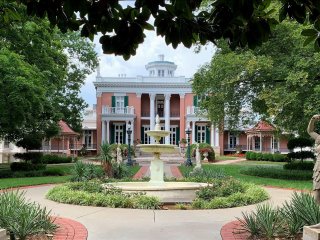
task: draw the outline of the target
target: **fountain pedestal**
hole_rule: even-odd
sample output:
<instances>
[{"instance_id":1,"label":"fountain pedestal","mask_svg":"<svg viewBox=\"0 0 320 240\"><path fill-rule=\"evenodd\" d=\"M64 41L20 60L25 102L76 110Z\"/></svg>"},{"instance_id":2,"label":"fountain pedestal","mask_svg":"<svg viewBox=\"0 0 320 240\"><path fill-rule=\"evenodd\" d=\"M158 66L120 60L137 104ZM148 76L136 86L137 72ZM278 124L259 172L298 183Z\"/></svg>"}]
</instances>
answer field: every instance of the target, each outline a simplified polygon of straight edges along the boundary
<instances>
[{"instance_id":1,"label":"fountain pedestal","mask_svg":"<svg viewBox=\"0 0 320 240\"><path fill-rule=\"evenodd\" d=\"M162 160L160 158L160 153L158 153L154 155L154 159L151 161L150 166L150 181L148 182L155 184L163 184L164 182L164 164Z\"/></svg>"}]
</instances>

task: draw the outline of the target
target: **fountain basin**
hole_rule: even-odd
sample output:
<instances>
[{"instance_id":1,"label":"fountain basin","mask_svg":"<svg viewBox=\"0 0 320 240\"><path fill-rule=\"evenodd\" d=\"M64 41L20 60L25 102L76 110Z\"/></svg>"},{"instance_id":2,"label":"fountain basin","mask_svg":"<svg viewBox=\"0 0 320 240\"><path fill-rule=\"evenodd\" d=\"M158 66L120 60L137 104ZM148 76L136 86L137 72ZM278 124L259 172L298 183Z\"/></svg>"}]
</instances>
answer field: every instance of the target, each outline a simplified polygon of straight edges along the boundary
<instances>
[{"instance_id":1,"label":"fountain basin","mask_svg":"<svg viewBox=\"0 0 320 240\"><path fill-rule=\"evenodd\" d=\"M139 147L141 151L149 153L171 153L177 151L173 148L175 147L174 145L162 144L138 144L137 147Z\"/></svg>"},{"instance_id":2,"label":"fountain basin","mask_svg":"<svg viewBox=\"0 0 320 240\"><path fill-rule=\"evenodd\" d=\"M209 185L207 183L185 182L161 182L157 183L151 182L153 183L147 182L114 182L116 183L104 184L104 187L112 186L121 189L125 192L129 193L140 192L144 192L150 196L155 196L159 198L162 203L175 203L184 202L182 203L192 202L196 197L195 191L200 189Z\"/></svg>"}]
</instances>

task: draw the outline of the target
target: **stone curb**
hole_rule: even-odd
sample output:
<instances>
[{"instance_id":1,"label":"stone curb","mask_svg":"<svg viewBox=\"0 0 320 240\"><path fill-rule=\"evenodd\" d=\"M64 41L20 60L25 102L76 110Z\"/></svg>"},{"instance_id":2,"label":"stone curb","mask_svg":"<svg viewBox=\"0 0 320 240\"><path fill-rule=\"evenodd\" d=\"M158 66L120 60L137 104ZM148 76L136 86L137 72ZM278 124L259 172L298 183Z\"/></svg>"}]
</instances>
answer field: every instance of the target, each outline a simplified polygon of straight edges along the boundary
<instances>
[{"instance_id":1,"label":"stone curb","mask_svg":"<svg viewBox=\"0 0 320 240\"><path fill-rule=\"evenodd\" d=\"M58 225L59 227L55 233L53 239L54 240L86 240L88 236L88 232L84 225L78 222L71 219L59 217L55 217L54 223Z\"/></svg>"},{"instance_id":2,"label":"stone curb","mask_svg":"<svg viewBox=\"0 0 320 240\"><path fill-rule=\"evenodd\" d=\"M237 220L228 223L224 225L223 226L220 231L220 233L222 240L245 240L249 238L249 234L247 233L241 233L239 232L241 227L240 226L240 222Z\"/></svg>"}]
</instances>

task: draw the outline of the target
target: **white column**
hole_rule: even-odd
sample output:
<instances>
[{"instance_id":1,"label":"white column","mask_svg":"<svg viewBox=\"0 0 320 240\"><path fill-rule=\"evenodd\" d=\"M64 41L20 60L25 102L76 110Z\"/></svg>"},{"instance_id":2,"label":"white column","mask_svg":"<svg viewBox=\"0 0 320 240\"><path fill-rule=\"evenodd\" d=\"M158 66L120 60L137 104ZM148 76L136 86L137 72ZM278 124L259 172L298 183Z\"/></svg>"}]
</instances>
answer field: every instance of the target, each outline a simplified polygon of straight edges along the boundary
<instances>
[{"instance_id":1,"label":"white column","mask_svg":"<svg viewBox=\"0 0 320 240\"><path fill-rule=\"evenodd\" d=\"M215 146L218 147L219 147L219 128L215 128Z\"/></svg>"},{"instance_id":2,"label":"white column","mask_svg":"<svg viewBox=\"0 0 320 240\"><path fill-rule=\"evenodd\" d=\"M191 144L193 144L197 141L194 140L196 139L195 132L195 121L192 121L192 140Z\"/></svg>"},{"instance_id":3,"label":"white column","mask_svg":"<svg viewBox=\"0 0 320 240\"><path fill-rule=\"evenodd\" d=\"M260 152L262 152L262 134L260 132Z\"/></svg>"},{"instance_id":4,"label":"white column","mask_svg":"<svg viewBox=\"0 0 320 240\"><path fill-rule=\"evenodd\" d=\"M102 145L105 141L105 131L106 133L105 128L105 122L106 121L102 120L102 132L101 139L101 143Z\"/></svg>"},{"instance_id":5,"label":"white column","mask_svg":"<svg viewBox=\"0 0 320 240\"><path fill-rule=\"evenodd\" d=\"M165 94L165 131L170 131L170 102L171 94ZM166 136L165 139L165 144L170 144L170 136Z\"/></svg>"},{"instance_id":6,"label":"white column","mask_svg":"<svg viewBox=\"0 0 320 240\"><path fill-rule=\"evenodd\" d=\"M134 119L132 119L131 124L131 128L132 132L131 137L131 145L135 144L134 143L135 134L134 129L135 129L134 124Z\"/></svg>"},{"instance_id":7,"label":"white column","mask_svg":"<svg viewBox=\"0 0 320 240\"><path fill-rule=\"evenodd\" d=\"M129 122L127 119L126 122L125 129L126 127L125 134L125 143L128 144L128 134L127 133Z\"/></svg>"},{"instance_id":8,"label":"white column","mask_svg":"<svg viewBox=\"0 0 320 240\"><path fill-rule=\"evenodd\" d=\"M107 133L106 142L110 143L110 121L106 121L106 126L107 124L106 128L107 126Z\"/></svg>"},{"instance_id":9,"label":"white column","mask_svg":"<svg viewBox=\"0 0 320 240\"><path fill-rule=\"evenodd\" d=\"M215 147L215 137L214 130L214 126L215 125L211 124L210 132L211 136L210 135L211 139L211 146L214 147Z\"/></svg>"},{"instance_id":10,"label":"white column","mask_svg":"<svg viewBox=\"0 0 320 240\"><path fill-rule=\"evenodd\" d=\"M150 102L150 130L154 130L155 126L155 94L149 94ZM154 138L152 137L150 137L150 142L151 144L154 143Z\"/></svg>"}]
</instances>

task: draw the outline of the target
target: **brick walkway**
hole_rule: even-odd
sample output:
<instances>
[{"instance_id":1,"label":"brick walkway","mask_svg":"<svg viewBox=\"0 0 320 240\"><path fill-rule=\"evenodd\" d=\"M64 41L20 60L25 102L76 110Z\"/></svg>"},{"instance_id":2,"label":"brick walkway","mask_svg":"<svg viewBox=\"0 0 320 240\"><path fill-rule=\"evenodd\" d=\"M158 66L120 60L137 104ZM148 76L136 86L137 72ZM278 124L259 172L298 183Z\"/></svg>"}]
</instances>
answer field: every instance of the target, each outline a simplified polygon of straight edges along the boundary
<instances>
[{"instance_id":1,"label":"brick walkway","mask_svg":"<svg viewBox=\"0 0 320 240\"><path fill-rule=\"evenodd\" d=\"M165 173L166 176L171 176L177 179L179 179L183 178L183 177L178 167L176 166L172 166L168 168L166 167L163 169L166 171L170 171L170 173ZM144 177L150 177L148 176L147 175L149 169L149 166L142 166L139 170L133 177L133 179L140 179Z\"/></svg>"},{"instance_id":2,"label":"brick walkway","mask_svg":"<svg viewBox=\"0 0 320 240\"><path fill-rule=\"evenodd\" d=\"M58 225L59 227L54 235L53 240L86 240L88 236L88 233L86 228L80 223L76 221L66 218L57 217L56 219L55 217L54 223Z\"/></svg>"},{"instance_id":3,"label":"brick walkway","mask_svg":"<svg viewBox=\"0 0 320 240\"><path fill-rule=\"evenodd\" d=\"M248 233L243 233L239 230L241 229L240 222L238 221L233 221L226 224L222 227L220 232L222 240L244 240L248 239L249 235Z\"/></svg>"}]
</instances>

